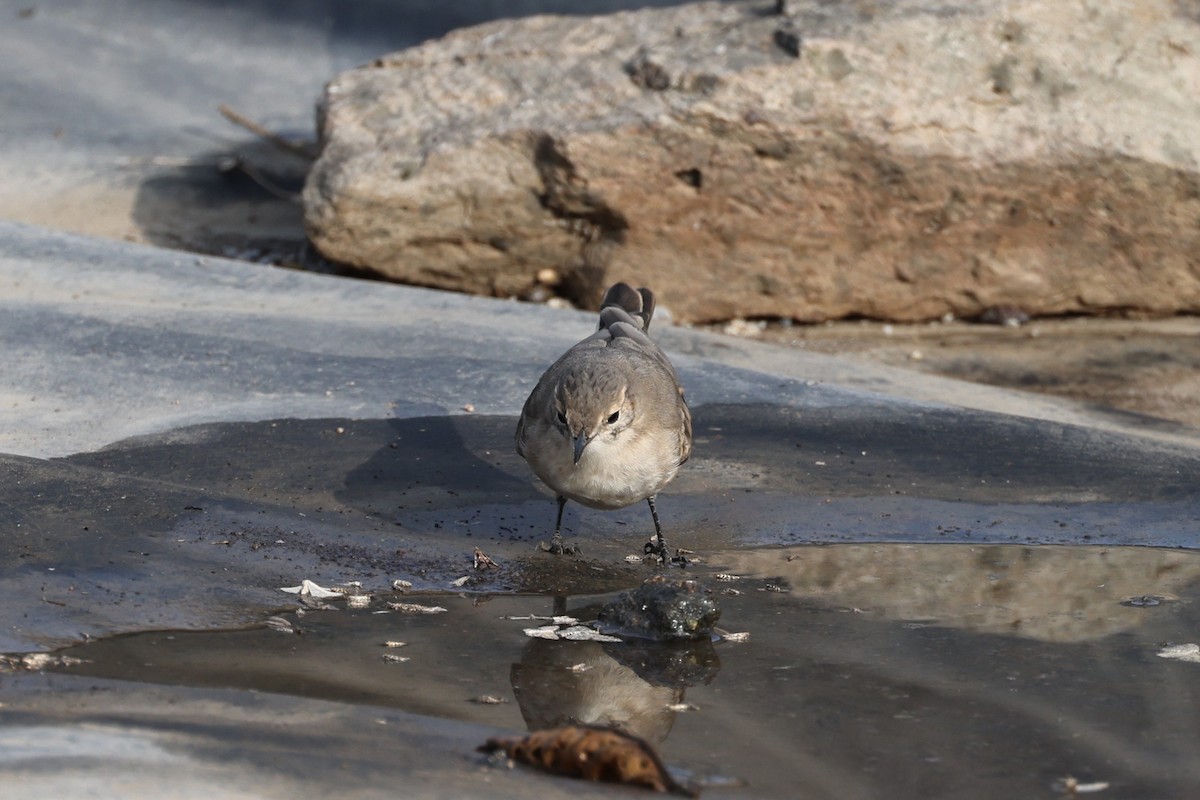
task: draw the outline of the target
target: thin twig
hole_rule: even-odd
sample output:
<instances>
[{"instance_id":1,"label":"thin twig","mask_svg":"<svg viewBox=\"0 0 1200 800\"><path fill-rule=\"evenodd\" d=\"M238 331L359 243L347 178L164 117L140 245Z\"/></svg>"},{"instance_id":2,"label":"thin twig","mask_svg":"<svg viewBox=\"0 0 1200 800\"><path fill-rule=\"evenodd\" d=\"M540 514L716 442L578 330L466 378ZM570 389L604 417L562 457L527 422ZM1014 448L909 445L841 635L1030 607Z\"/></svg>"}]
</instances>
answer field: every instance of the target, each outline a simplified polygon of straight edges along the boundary
<instances>
[{"instance_id":1,"label":"thin twig","mask_svg":"<svg viewBox=\"0 0 1200 800\"><path fill-rule=\"evenodd\" d=\"M229 121L246 129L273 145L288 152L310 161L315 160L318 155L313 144L291 141L268 130L259 124L243 116L226 105L222 104L218 107L219 112Z\"/></svg>"}]
</instances>

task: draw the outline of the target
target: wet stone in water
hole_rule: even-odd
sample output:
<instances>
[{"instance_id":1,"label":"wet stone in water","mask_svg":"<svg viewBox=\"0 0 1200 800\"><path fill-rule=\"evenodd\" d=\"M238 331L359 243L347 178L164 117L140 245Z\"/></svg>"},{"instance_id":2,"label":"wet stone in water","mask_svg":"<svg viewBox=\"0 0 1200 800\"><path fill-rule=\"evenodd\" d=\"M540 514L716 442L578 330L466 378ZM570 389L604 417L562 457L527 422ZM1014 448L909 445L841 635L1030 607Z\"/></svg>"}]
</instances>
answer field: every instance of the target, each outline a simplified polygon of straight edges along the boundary
<instances>
[{"instance_id":1,"label":"wet stone in water","mask_svg":"<svg viewBox=\"0 0 1200 800\"><path fill-rule=\"evenodd\" d=\"M1167 597L1156 595L1140 595L1127 598L1121 601L1121 605L1133 607L1153 607L1158 606L1168 601Z\"/></svg>"},{"instance_id":2,"label":"wet stone in water","mask_svg":"<svg viewBox=\"0 0 1200 800\"><path fill-rule=\"evenodd\" d=\"M637 589L623 593L601 609L598 618L603 627L626 635L661 641L701 639L710 637L713 626L720 617L720 609L714 597L698 581L657 575L647 580Z\"/></svg>"}]
</instances>

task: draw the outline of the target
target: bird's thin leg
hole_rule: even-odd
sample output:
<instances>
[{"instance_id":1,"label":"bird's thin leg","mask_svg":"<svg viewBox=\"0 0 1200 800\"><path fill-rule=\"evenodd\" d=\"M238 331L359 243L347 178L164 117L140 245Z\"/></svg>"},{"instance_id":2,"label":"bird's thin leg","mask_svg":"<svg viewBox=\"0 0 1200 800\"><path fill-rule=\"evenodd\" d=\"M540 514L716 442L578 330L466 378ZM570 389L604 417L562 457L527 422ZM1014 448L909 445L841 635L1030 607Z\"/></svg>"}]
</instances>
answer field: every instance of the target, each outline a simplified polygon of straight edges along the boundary
<instances>
[{"instance_id":1,"label":"bird's thin leg","mask_svg":"<svg viewBox=\"0 0 1200 800\"><path fill-rule=\"evenodd\" d=\"M655 527L655 539L646 543L644 550L647 555L654 555L660 564L664 564L668 562L677 563L682 566L686 566L688 562L680 551L674 558L669 558L664 536L661 530L661 526L654 501L656 496L649 496L647 500Z\"/></svg>"},{"instance_id":2,"label":"bird's thin leg","mask_svg":"<svg viewBox=\"0 0 1200 800\"><path fill-rule=\"evenodd\" d=\"M565 496L559 496L556 497L557 505L557 512L555 529L552 540L552 547L556 547L558 552L562 552L562 546L561 525L564 511L567 500Z\"/></svg>"},{"instance_id":3,"label":"bird's thin leg","mask_svg":"<svg viewBox=\"0 0 1200 800\"><path fill-rule=\"evenodd\" d=\"M655 496L651 495L647 500L652 516L655 528L657 541L657 549L661 552L665 552L665 540L662 533L660 523L655 504Z\"/></svg>"},{"instance_id":4,"label":"bird's thin leg","mask_svg":"<svg viewBox=\"0 0 1200 800\"><path fill-rule=\"evenodd\" d=\"M647 500L651 513L655 529L655 540L646 543L645 548L646 555L655 555L660 563L665 562L667 550L655 504L655 496L651 495Z\"/></svg>"},{"instance_id":5,"label":"bird's thin leg","mask_svg":"<svg viewBox=\"0 0 1200 800\"><path fill-rule=\"evenodd\" d=\"M577 547L564 545L561 533L561 526L564 509L568 499L564 496L557 496L556 499L558 507L554 534L549 545L543 542L540 544L538 549L556 554L566 554L577 555L581 553Z\"/></svg>"}]
</instances>

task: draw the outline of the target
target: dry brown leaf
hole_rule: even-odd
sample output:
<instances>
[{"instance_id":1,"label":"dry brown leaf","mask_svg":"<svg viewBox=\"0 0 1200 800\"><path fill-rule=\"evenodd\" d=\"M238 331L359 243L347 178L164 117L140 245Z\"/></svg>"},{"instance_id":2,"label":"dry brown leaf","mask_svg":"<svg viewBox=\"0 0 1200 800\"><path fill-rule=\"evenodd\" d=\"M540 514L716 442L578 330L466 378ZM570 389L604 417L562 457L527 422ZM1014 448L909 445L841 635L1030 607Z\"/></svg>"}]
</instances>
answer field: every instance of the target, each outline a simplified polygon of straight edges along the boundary
<instances>
[{"instance_id":1,"label":"dry brown leaf","mask_svg":"<svg viewBox=\"0 0 1200 800\"><path fill-rule=\"evenodd\" d=\"M558 775L638 786L661 792L671 792L692 797L697 796L695 791L676 782L669 774L652 746L635 736L610 727L580 725L534 731L523 737L491 738L479 749L484 752L502 751L514 760Z\"/></svg>"}]
</instances>

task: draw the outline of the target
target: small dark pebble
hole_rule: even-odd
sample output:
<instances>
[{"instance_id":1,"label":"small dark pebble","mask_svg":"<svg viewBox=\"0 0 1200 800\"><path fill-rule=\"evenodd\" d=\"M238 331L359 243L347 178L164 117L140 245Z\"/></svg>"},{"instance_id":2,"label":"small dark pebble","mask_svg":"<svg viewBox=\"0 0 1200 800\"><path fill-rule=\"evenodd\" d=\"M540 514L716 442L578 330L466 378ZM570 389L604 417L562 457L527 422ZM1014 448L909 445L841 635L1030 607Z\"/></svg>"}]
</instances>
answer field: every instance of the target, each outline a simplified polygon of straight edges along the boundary
<instances>
[{"instance_id":1,"label":"small dark pebble","mask_svg":"<svg viewBox=\"0 0 1200 800\"><path fill-rule=\"evenodd\" d=\"M664 91L670 88L671 84L670 74L665 68L642 55L626 66L626 71L632 82L640 88L655 91Z\"/></svg>"},{"instance_id":2,"label":"small dark pebble","mask_svg":"<svg viewBox=\"0 0 1200 800\"><path fill-rule=\"evenodd\" d=\"M978 321L982 323L1018 327L1031 321L1029 315L1020 307L1013 305L995 305L987 308L977 317Z\"/></svg>"},{"instance_id":3,"label":"small dark pebble","mask_svg":"<svg viewBox=\"0 0 1200 800\"><path fill-rule=\"evenodd\" d=\"M773 35L774 44L794 58L799 58L801 53L802 40L799 34L787 27L781 27L776 29Z\"/></svg>"}]
</instances>

